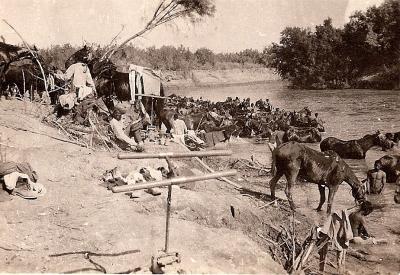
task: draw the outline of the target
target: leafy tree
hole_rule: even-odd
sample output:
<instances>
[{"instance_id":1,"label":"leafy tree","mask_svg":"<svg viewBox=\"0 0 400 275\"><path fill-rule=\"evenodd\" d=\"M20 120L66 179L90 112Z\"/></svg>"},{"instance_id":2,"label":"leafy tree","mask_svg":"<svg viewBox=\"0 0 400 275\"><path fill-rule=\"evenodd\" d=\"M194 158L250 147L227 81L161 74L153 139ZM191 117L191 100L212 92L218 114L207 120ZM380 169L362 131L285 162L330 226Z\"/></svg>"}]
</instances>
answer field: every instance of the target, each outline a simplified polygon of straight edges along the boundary
<instances>
[{"instance_id":1,"label":"leafy tree","mask_svg":"<svg viewBox=\"0 0 400 275\"><path fill-rule=\"evenodd\" d=\"M290 81L294 87L311 88L339 88L351 86L359 86L364 76L377 75L379 80L376 86L383 88L400 86L400 0L386 0L381 6L368 8L366 12L357 12L352 15L349 22L341 29L335 28L329 18L315 28L314 32L304 28L288 27L281 34L280 43L265 49L265 53L269 63L263 62L276 70L282 78Z\"/></svg>"},{"instance_id":2,"label":"leafy tree","mask_svg":"<svg viewBox=\"0 0 400 275\"><path fill-rule=\"evenodd\" d=\"M199 48L194 54L198 63L204 66L204 65L208 64L207 63L212 65L213 67L215 64L215 58L214 54L210 49L204 48Z\"/></svg>"},{"instance_id":3,"label":"leafy tree","mask_svg":"<svg viewBox=\"0 0 400 275\"><path fill-rule=\"evenodd\" d=\"M313 62L312 53L312 34L310 30L297 27L287 27L281 33L280 44L273 43L271 49L272 58L271 65L283 79L289 80L294 86L301 87L307 87L311 85L313 81L310 77L310 70Z\"/></svg>"},{"instance_id":4,"label":"leafy tree","mask_svg":"<svg viewBox=\"0 0 400 275\"><path fill-rule=\"evenodd\" d=\"M215 5L213 4L213 0L160 0L160 1L151 19L147 23L143 29L137 33L129 37L118 46L110 51L106 52L103 56L103 58L109 58L118 50L134 39L150 31L158 26L169 22L177 18L189 18L192 22L197 21L206 16L213 16L215 12Z\"/></svg>"}]
</instances>

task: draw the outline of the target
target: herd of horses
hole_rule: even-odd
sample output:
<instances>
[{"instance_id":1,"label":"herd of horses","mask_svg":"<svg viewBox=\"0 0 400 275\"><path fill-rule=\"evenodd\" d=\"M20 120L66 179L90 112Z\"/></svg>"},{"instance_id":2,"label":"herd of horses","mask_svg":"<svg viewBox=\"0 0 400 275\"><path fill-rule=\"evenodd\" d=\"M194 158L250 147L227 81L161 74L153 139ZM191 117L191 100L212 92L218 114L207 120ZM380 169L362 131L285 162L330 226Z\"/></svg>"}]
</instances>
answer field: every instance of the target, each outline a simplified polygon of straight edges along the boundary
<instances>
[{"instance_id":1,"label":"herd of horses","mask_svg":"<svg viewBox=\"0 0 400 275\"><path fill-rule=\"evenodd\" d=\"M340 184L344 181L348 183L352 190L352 195L359 204L366 202L365 190L365 186L357 177L349 166L342 158L349 159L365 159L367 151L374 146L379 146L384 150L392 148L394 144L399 142L399 138L391 139L395 137L399 137L400 133L389 133L385 135L378 132L374 134L369 134L359 139L346 141L331 137L324 139L320 144L321 152L312 149L302 144L295 142L286 142L276 148L272 151L273 164L275 172L273 177L270 181L271 196L275 198L275 185L284 174L286 178L286 184L285 193L292 209L295 209L292 196L292 187L299 176L305 180L317 184L320 192L320 201L316 210L320 211L326 199L325 192L325 187L329 189L327 212L331 212L333 200ZM386 155L377 160L380 165L382 170L387 174L387 182L393 183L397 180L400 169L400 156L394 155Z\"/></svg>"},{"instance_id":2,"label":"herd of horses","mask_svg":"<svg viewBox=\"0 0 400 275\"><path fill-rule=\"evenodd\" d=\"M297 125L293 114L279 116L279 120L275 120L275 126L271 126L271 121L263 121L256 116L250 116L234 113L235 120L228 125L217 125L214 118L210 117L208 113L200 108L196 108L198 112L185 114L177 108L169 108L163 99L150 100L143 98L146 110L153 109L158 117L160 124L164 123L168 130L171 130L173 113L179 112L189 127L194 130L217 131L223 130L227 139L232 135L246 136L252 133L262 137L271 137L272 133L281 134L281 144L273 150L273 161L275 168L275 174L270 182L271 196L275 197L275 185L284 174L288 182L285 191L291 207L295 208L292 197L291 190L298 176L318 185L320 193L320 202L316 210L320 210L325 202L325 186L329 189L327 212L331 212L333 199L340 184L345 180L351 187L353 196L360 203L366 201L365 191L362 184L351 169L342 158L364 159L369 148L380 145L384 150L388 143L387 139L400 138L400 132L384 136L378 133L367 135L357 140L345 141L330 137L321 141L321 129L307 125ZM97 98L101 98L112 112L114 105L113 97L123 101L130 100L129 74L118 71L115 65L109 60L102 60L96 57L89 58L93 50L85 46L70 57L65 63L65 68L74 63L86 60L96 85ZM32 57L32 51L0 42L0 86L1 92L12 84L22 87L21 80L28 87L34 85L37 90L43 91L44 87L39 68L35 61L43 62L37 52ZM390 181L396 176L393 171L400 169L400 157L385 156L380 160ZM300 143L313 143L320 142L321 152L312 149ZM55 69L46 64L41 64L47 76L53 74ZM57 99L59 88L54 91L50 91L53 104ZM222 109L234 110L225 102ZM22 61L32 61L18 65L13 65ZM164 96L164 90L161 85L161 96ZM57 83L57 87L64 83Z\"/></svg>"}]
</instances>

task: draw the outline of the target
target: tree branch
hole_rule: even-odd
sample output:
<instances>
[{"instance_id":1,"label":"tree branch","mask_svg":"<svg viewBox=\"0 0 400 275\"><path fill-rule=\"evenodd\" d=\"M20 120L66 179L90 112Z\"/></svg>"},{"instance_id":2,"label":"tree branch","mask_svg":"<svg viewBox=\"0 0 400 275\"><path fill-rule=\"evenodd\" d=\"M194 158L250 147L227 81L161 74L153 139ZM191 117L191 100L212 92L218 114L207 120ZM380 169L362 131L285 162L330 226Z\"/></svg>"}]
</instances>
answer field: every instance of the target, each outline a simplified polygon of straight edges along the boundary
<instances>
[{"instance_id":1,"label":"tree branch","mask_svg":"<svg viewBox=\"0 0 400 275\"><path fill-rule=\"evenodd\" d=\"M45 88L45 90L48 96L48 85L44 71L42 66L38 58L31 49L29 45L24 39L18 31L10 24L4 19L3 20L11 29L15 31L15 32L20 38L24 44L38 64L42 74ZM24 92L25 94L25 91Z\"/></svg>"},{"instance_id":2,"label":"tree branch","mask_svg":"<svg viewBox=\"0 0 400 275\"><path fill-rule=\"evenodd\" d=\"M152 17L142 30L135 34L129 37L118 46L108 51L101 57L100 61L103 61L105 59L110 59L113 54L134 39L141 36L145 33L160 25L168 22L182 16L189 16L197 14L200 16L211 16L215 11L215 6L209 0L205 0L197 2L184 1L180 0L160 0L160 1L155 10Z\"/></svg>"}]
</instances>

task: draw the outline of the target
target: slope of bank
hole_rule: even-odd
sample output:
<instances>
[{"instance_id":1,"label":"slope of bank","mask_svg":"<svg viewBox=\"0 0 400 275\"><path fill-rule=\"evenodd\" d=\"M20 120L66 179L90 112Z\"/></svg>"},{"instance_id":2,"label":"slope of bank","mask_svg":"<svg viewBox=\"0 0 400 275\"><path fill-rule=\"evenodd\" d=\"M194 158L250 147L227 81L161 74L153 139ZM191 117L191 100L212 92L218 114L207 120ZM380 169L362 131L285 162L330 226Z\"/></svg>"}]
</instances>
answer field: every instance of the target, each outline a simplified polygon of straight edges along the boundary
<instances>
[{"instance_id":1,"label":"slope of bank","mask_svg":"<svg viewBox=\"0 0 400 275\"><path fill-rule=\"evenodd\" d=\"M159 197L146 196L144 201L134 201L124 194L114 194L99 184L102 173L117 166L129 171L149 166L155 168L166 165L164 160L142 160L138 161L118 160L115 153L101 152L63 142L41 135L14 129L18 127L35 130L54 136L60 135L57 130L42 124L32 116L32 106L26 106L18 101L1 101L0 106L0 132L4 138L8 139L8 147L6 157L8 161L29 162L38 173L40 182L48 189L46 195L35 200L26 200L13 196L11 200L0 201L0 256L4 261L1 267L2 272L18 273L23 272L46 272L65 273L98 271L112 273L148 272L151 256L164 245L166 188ZM238 226L230 211L232 201L244 209L252 210L250 203L240 200L240 194L222 188L220 181L208 181L200 183L196 190L174 189L170 238L170 250L181 252L182 262L178 265L173 266L170 272L176 273L182 270L188 273L284 273L284 271L258 243L253 240ZM171 144L167 147L148 143L145 148L149 152L172 151L180 150L177 145ZM197 222L206 218L230 225L217 227ZM151 202L159 204L158 212L151 208Z\"/></svg>"},{"instance_id":2,"label":"slope of bank","mask_svg":"<svg viewBox=\"0 0 400 275\"><path fill-rule=\"evenodd\" d=\"M251 68L240 69L240 68L221 70L194 70L186 73L182 72L170 71L164 73L162 78L166 79L164 83L167 88L169 87L175 90L182 88L194 87L215 86L236 85L250 83L257 83L280 80L280 77L270 69L261 67L257 67Z\"/></svg>"}]
</instances>

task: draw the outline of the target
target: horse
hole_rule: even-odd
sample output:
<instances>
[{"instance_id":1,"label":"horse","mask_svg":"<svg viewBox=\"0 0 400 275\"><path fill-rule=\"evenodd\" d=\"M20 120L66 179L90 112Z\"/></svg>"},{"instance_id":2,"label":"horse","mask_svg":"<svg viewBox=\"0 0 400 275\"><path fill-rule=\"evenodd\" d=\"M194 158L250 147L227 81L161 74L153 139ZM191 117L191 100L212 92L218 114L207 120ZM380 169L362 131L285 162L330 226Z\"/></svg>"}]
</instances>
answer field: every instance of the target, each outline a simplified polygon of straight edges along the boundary
<instances>
[{"instance_id":1,"label":"horse","mask_svg":"<svg viewBox=\"0 0 400 275\"><path fill-rule=\"evenodd\" d=\"M396 182L397 179L400 175L400 155L386 155L382 157L377 161L381 164L381 168L386 174L387 182L392 183Z\"/></svg>"},{"instance_id":2,"label":"horse","mask_svg":"<svg viewBox=\"0 0 400 275\"><path fill-rule=\"evenodd\" d=\"M302 128L290 127L285 133L283 136L283 142L294 141L302 143L313 143L320 142L322 138L320 133L317 128L311 127L306 128Z\"/></svg>"},{"instance_id":3,"label":"horse","mask_svg":"<svg viewBox=\"0 0 400 275\"><path fill-rule=\"evenodd\" d=\"M329 189L327 213L331 213L333 200L340 184L345 181L349 184L352 190L352 194L359 204L366 201L364 186L358 179L349 166L335 153L331 151L325 153L314 150L302 144L295 142L287 142L276 148L273 152L273 165L276 173L269 183L272 198L275 199L275 192L276 184L281 177L285 175L287 182L285 192L292 210L296 208L292 198L292 187L295 183L298 176L310 182L318 184L320 196L320 201L316 210L320 212L325 201L325 186Z\"/></svg>"},{"instance_id":4,"label":"horse","mask_svg":"<svg viewBox=\"0 0 400 275\"><path fill-rule=\"evenodd\" d=\"M5 79L5 75L9 68L10 64L16 61L27 59L31 59L33 58L30 51L27 49L18 46L12 45L6 43L0 42L0 89ZM36 47L33 51L37 51Z\"/></svg>"},{"instance_id":5,"label":"horse","mask_svg":"<svg viewBox=\"0 0 400 275\"><path fill-rule=\"evenodd\" d=\"M249 128L251 134L251 130L257 137L264 138L271 138L272 134L272 131L269 125L269 123L265 122L260 121L262 120L255 119L252 119L248 120L245 126Z\"/></svg>"},{"instance_id":6,"label":"horse","mask_svg":"<svg viewBox=\"0 0 400 275\"><path fill-rule=\"evenodd\" d=\"M320 147L321 151L326 151L331 150L336 152L340 157L350 159L365 159L367 151L374 146L384 146L384 137L378 132L374 134L369 134L357 140L344 141L333 137L329 137L325 139L320 143Z\"/></svg>"}]
</instances>

